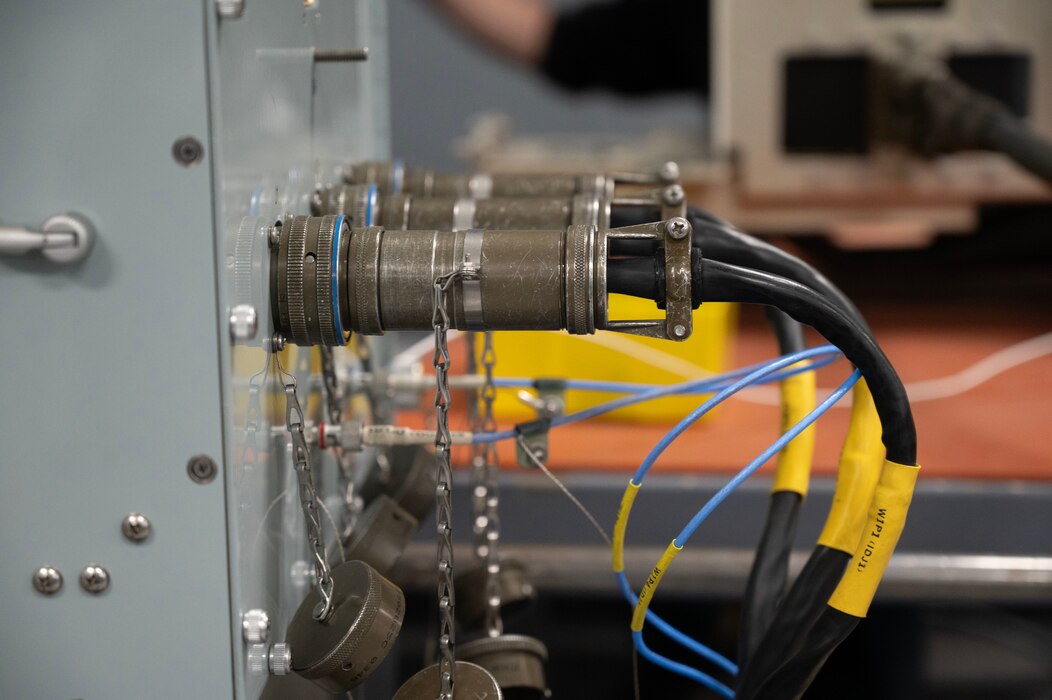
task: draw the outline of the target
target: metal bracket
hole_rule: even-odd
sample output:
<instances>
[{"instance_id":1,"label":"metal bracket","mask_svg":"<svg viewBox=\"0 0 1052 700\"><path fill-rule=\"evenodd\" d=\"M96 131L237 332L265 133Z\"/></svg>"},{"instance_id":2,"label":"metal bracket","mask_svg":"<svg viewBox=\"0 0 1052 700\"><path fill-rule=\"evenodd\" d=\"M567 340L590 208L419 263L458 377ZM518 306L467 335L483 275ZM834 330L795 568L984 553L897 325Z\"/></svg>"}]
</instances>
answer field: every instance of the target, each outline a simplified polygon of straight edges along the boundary
<instances>
[{"instance_id":1,"label":"metal bracket","mask_svg":"<svg viewBox=\"0 0 1052 700\"><path fill-rule=\"evenodd\" d=\"M607 294L598 295L598 328L649 337L682 341L690 337L692 330L691 263L692 227L686 218L677 216L666 221L599 231L597 261L599 268L597 278L605 280L610 239L656 240L663 244L665 255L665 318L650 320L610 320Z\"/></svg>"},{"instance_id":2,"label":"metal bracket","mask_svg":"<svg viewBox=\"0 0 1052 700\"><path fill-rule=\"evenodd\" d=\"M531 451L536 459L542 462L547 460L549 452L548 434L552 419L564 414L566 405L565 398L566 384L565 380L539 378L534 382L535 396L526 391L519 392L518 396L519 400L534 409L538 416L536 420L516 425L516 432L523 437L522 441L516 441L516 459L519 465L526 468L534 468L534 463L523 451L523 446Z\"/></svg>"}]
</instances>

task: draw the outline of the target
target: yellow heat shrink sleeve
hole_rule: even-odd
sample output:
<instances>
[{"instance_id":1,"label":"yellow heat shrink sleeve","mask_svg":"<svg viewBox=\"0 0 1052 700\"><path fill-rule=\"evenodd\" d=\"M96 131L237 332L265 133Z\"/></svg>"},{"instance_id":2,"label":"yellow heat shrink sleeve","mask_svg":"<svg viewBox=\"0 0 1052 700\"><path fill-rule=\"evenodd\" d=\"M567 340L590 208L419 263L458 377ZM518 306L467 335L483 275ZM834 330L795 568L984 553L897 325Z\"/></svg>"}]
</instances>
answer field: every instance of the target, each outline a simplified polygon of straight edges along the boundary
<instances>
[{"instance_id":1,"label":"yellow heat shrink sleeve","mask_svg":"<svg viewBox=\"0 0 1052 700\"><path fill-rule=\"evenodd\" d=\"M665 573L682 548L673 540L669 545L648 577L639 595L637 604L634 610L631 625L631 630L637 632L643 629L646 613L657 587Z\"/></svg>"},{"instance_id":2,"label":"yellow heat shrink sleeve","mask_svg":"<svg viewBox=\"0 0 1052 700\"><path fill-rule=\"evenodd\" d=\"M865 530L846 571L828 602L830 606L848 615L864 618L903 530L920 467L885 461L879 482L874 493Z\"/></svg>"},{"instance_id":3,"label":"yellow heat shrink sleeve","mask_svg":"<svg viewBox=\"0 0 1052 700\"><path fill-rule=\"evenodd\" d=\"M771 492L788 491L797 493L804 499L808 489L815 442L815 434L816 424L812 424L784 447L779 454ZM786 377L780 384L781 404L781 430L783 434L810 413L816 407L816 380L814 370Z\"/></svg>"},{"instance_id":4,"label":"yellow heat shrink sleeve","mask_svg":"<svg viewBox=\"0 0 1052 700\"><path fill-rule=\"evenodd\" d=\"M624 571L624 562L623 558L624 548L624 540L629 516L632 506L642 484L636 484L630 480L629 484L624 493L618 511L613 532L612 543L612 569L615 574Z\"/></svg>"},{"instance_id":5,"label":"yellow heat shrink sleeve","mask_svg":"<svg viewBox=\"0 0 1052 700\"><path fill-rule=\"evenodd\" d=\"M850 425L840 457L837 478L831 507L817 544L850 554L854 553L861 537L874 491L880 476L884 459L884 449L881 439L881 425L871 394L864 380L860 380L854 388Z\"/></svg>"}]
</instances>

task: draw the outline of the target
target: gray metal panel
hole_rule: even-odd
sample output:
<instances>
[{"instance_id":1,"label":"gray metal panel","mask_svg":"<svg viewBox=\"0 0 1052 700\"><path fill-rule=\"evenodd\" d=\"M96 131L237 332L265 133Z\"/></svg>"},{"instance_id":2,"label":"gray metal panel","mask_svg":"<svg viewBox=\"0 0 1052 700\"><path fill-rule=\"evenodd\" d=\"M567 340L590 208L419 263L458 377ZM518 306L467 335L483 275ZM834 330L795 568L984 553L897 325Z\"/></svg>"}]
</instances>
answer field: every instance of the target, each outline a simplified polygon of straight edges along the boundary
<instances>
[{"instance_id":1,"label":"gray metal panel","mask_svg":"<svg viewBox=\"0 0 1052 700\"><path fill-rule=\"evenodd\" d=\"M302 522L294 488L275 500L293 480L280 439L255 462L238 453L246 386L229 380L237 372L262 367L261 348L231 350L226 323L233 287L233 242L243 217L251 213L265 222L283 212L306 213L306 195L319 183L332 182L336 167L351 160L388 155L384 2L380 0L293 2L250 0L241 19L218 21L213 2L145 3L128 1L100 3L42 2L4 5L0 39L0 222L33 225L68 208L87 215L99 229L99 245L79 269L57 270L38 259L0 260L0 376L5 400L0 415L0 546L5 566L0 575L0 698L258 697L266 677L246 679L239 616L250 607L266 607L274 620L272 639L283 639L285 622L305 592ZM312 49L344 49L363 45L371 48L370 63L313 66ZM132 509L145 513L155 525L152 537L138 546L122 539L119 520ZM114 581L101 597L80 590L76 574L89 561L106 565ZM201 452L223 463L223 474L209 485L196 485L186 475L186 460ZM188 134L205 144L206 162L184 169L171 158L172 142ZM43 563L59 567L66 588L51 599L34 592L30 574ZM264 288L257 305L264 330L270 309Z\"/></svg>"},{"instance_id":2,"label":"gray metal panel","mask_svg":"<svg viewBox=\"0 0 1052 700\"><path fill-rule=\"evenodd\" d=\"M223 481L198 486L187 477L186 459L199 452L222 458L210 168L207 162L187 169L173 162L171 147L177 138L188 134L209 143L203 2L146 3L128 0L99 3L5 3L0 28L0 215L7 222L35 225L48 215L68 209L85 213L98 227L99 244L80 268L59 271L38 259L0 260L0 380L4 398L0 411L0 550L5 564L0 572L0 698L56 698L219 697L232 694L230 629L216 622L229 617ZM66 577L63 593L48 599L32 590L30 575L42 563L57 566ZM152 538L137 546L121 538L119 520L132 509L145 513L155 526ZM90 561L105 565L113 579L109 591L96 597L78 587L78 571Z\"/></svg>"}]
</instances>

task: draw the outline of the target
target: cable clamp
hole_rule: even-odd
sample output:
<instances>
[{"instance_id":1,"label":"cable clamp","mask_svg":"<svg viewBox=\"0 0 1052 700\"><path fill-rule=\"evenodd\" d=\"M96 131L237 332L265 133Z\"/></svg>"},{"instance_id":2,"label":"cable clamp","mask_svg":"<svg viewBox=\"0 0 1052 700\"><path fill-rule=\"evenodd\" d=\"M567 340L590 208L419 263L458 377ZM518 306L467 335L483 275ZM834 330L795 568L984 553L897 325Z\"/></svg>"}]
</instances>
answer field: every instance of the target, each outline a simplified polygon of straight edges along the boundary
<instances>
[{"instance_id":1,"label":"cable clamp","mask_svg":"<svg viewBox=\"0 0 1052 700\"><path fill-rule=\"evenodd\" d=\"M532 469L536 468L530 456L524 451L528 449L536 460L543 463L547 461L548 455L548 435L551 425L551 417L541 417L533 420L517 424L514 429L516 434L520 439L516 440L516 461L522 467Z\"/></svg>"},{"instance_id":2,"label":"cable clamp","mask_svg":"<svg viewBox=\"0 0 1052 700\"><path fill-rule=\"evenodd\" d=\"M460 268L463 273L461 286L466 330L484 330L484 319L480 276L482 261L483 229L472 228L466 231L463 244L463 260Z\"/></svg>"}]
</instances>

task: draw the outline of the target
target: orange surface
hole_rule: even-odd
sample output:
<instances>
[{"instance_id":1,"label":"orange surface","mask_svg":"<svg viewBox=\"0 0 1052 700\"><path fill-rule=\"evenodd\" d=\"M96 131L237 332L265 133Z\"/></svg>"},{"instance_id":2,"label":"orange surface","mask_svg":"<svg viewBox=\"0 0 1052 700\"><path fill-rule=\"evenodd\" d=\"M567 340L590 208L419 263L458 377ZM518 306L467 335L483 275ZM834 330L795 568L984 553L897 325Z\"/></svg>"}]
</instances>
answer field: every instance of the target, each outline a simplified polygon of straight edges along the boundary
<instances>
[{"instance_id":1,"label":"orange surface","mask_svg":"<svg viewBox=\"0 0 1052 700\"><path fill-rule=\"evenodd\" d=\"M1046 356L1009 370L968 392L949 398L916 403L913 408L918 430L919 460L927 477L1052 480L1052 356ZM1007 346L1050 330L1048 310L920 308L905 306L863 308L881 345L906 383L948 376ZM729 473L742 467L777 437L778 408L731 399L714 422L689 429L663 456L655 468L667 472ZM555 469L633 471L670 426L605 423L593 421L555 429L550 433L550 466ZM774 341L755 309L744 314L732 365L741 366L775 356ZM834 408L819 423L814 473L833 473L850 411ZM830 389L840 383L850 369L843 360L819 371L819 387ZM514 445L502 443L501 463L514 464ZM453 427L465 425L462 415L453 415ZM459 464L465 463L463 450L454 455ZM454 403L463 406L466 396L454 396ZM458 347L453 349L454 358L464 356ZM810 344L821 342L815 335Z\"/></svg>"}]
</instances>

